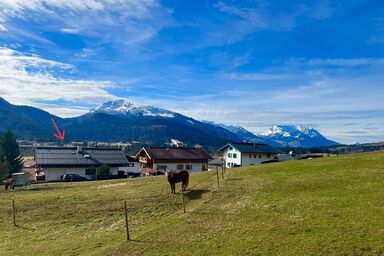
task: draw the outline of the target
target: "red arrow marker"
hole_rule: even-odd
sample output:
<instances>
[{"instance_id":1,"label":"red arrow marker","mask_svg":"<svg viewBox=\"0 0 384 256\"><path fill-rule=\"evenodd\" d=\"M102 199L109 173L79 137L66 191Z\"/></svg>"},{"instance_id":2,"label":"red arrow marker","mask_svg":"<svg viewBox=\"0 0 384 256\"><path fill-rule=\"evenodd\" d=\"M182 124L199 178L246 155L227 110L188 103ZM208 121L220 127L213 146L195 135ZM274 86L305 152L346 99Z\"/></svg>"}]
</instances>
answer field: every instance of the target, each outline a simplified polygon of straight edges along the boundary
<instances>
[{"instance_id":1,"label":"red arrow marker","mask_svg":"<svg viewBox=\"0 0 384 256\"><path fill-rule=\"evenodd\" d=\"M63 130L62 134L61 132L58 128L53 118L51 118L51 120L58 134L53 134L53 136L54 136L58 139L63 141L65 136L65 131Z\"/></svg>"}]
</instances>

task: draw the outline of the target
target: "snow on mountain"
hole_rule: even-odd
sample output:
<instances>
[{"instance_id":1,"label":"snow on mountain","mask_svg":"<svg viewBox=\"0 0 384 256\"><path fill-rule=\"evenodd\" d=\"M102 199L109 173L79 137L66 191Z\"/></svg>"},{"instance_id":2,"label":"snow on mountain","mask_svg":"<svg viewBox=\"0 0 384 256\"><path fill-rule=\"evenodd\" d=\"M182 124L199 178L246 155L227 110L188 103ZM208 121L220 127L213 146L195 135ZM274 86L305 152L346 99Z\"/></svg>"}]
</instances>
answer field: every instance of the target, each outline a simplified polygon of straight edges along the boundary
<instances>
[{"instance_id":1,"label":"snow on mountain","mask_svg":"<svg viewBox=\"0 0 384 256\"><path fill-rule=\"evenodd\" d=\"M103 113L111 115L118 115L122 116L129 115L138 115L156 117L175 118L175 113L171 111L166 110L150 106L146 106L142 105L130 100L126 99L122 99L120 100L112 101L108 101L102 104L91 110L91 113Z\"/></svg>"},{"instance_id":2,"label":"snow on mountain","mask_svg":"<svg viewBox=\"0 0 384 256\"><path fill-rule=\"evenodd\" d=\"M271 128L267 131L263 133L259 134L262 136L274 136L291 137L295 137L295 138L299 137L303 134L304 134L312 138L321 135L318 131L313 128L311 128L301 125L281 125L277 126L277 125Z\"/></svg>"},{"instance_id":3,"label":"snow on mountain","mask_svg":"<svg viewBox=\"0 0 384 256\"><path fill-rule=\"evenodd\" d=\"M265 143L277 147L310 147L327 146L339 144L327 139L314 129L298 125L294 126L284 125L275 126L260 135L255 134L239 126L218 124L208 121L201 121L170 111L150 106L144 106L129 100L108 101L92 110L87 114L81 116L65 119L53 116L47 112L32 107L12 105L0 97L0 131L12 126L21 139L47 140L52 139L51 118L54 117L60 126L66 130L66 139L73 140L92 141L96 140L109 142L124 141L137 141L144 142L149 145L166 145L170 140L173 145L178 144L211 146L220 147L229 141L248 141L254 143ZM94 113L103 113L107 115L94 115Z\"/></svg>"},{"instance_id":4,"label":"snow on mountain","mask_svg":"<svg viewBox=\"0 0 384 256\"><path fill-rule=\"evenodd\" d=\"M254 143L265 143L264 139L260 137L240 126L231 125L227 125L219 123L215 123L211 121L209 121L203 120L203 122L213 125L221 127L233 133L243 140L244 141L246 141Z\"/></svg>"},{"instance_id":5,"label":"snow on mountain","mask_svg":"<svg viewBox=\"0 0 384 256\"><path fill-rule=\"evenodd\" d=\"M181 127L185 127L207 131L212 132L212 135L221 137L230 138L240 141L248 141L254 143L265 143L277 147L308 147L327 146L337 144L336 142L327 139L316 130L302 125L280 125L274 126L266 132L259 134L255 134L239 126L231 125L217 124L211 121L204 121L200 122L191 118L181 115L171 111L151 106L142 105L127 99L123 99L119 100L106 102L91 110L91 113L101 113L123 117L133 116L142 117L153 117L164 118L167 120L174 120Z\"/></svg>"},{"instance_id":6,"label":"snow on mountain","mask_svg":"<svg viewBox=\"0 0 384 256\"><path fill-rule=\"evenodd\" d=\"M311 147L328 146L338 144L336 142L329 140L319 133L316 129L301 125L276 125L271 128L267 131L258 135L267 140L271 142L269 143L276 146L291 147Z\"/></svg>"},{"instance_id":7,"label":"snow on mountain","mask_svg":"<svg viewBox=\"0 0 384 256\"><path fill-rule=\"evenodd\" d=\"M267 131L259 134L255 134L239 126L219 124L209 121L203 121L205 122L214 125L222 127L240 137L244 141L248 141L254 143L263 143L268 144L274 147L314 147L334 145L338 142L331 141L326 138L317 131L316 129L301 125L278 125L274 126Z\"/></svg>"}]
</instances>

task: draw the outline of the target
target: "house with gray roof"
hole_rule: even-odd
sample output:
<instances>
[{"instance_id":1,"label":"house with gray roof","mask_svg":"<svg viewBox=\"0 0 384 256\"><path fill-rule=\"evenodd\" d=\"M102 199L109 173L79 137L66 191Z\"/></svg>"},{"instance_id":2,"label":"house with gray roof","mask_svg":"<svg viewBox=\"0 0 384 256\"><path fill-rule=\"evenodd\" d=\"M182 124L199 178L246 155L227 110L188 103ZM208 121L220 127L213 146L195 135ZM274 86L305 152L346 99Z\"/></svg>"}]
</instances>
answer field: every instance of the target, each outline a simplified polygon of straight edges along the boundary
<instances>
[{"instance_id":1,"label":"house with gray roof","mask_svg":"<svg viewBox=\"0 0 384 256\"><path fill-rule=\"evenodd\" d=\"M265 163L273 161L277 159L278 151L270 146L266 144L248 143L238 143L232 142L227 144L217 151L223 155L224 162L226 167L229 168L242 166L246 166Z\"/></svg>"},{"instance_id":2,"label":"house with gray roof","mask_svg":"<svg viewBox=\"0 0 384 256\"><path fill-rule=\"evenodd\" d=\"M129 167L139 169L139 163L133 162L132 158L128 158L122 150L117 148L84 148L79 146L77 147L36 147L34 157L35 157L37 172L43 172L45 177L45 181L58 181L65 174L77 174L91 180L93 179L97 179L96 168L103 164L109 165L111 176L124 176L129 168Z\"/></svg>"}]
</instances>

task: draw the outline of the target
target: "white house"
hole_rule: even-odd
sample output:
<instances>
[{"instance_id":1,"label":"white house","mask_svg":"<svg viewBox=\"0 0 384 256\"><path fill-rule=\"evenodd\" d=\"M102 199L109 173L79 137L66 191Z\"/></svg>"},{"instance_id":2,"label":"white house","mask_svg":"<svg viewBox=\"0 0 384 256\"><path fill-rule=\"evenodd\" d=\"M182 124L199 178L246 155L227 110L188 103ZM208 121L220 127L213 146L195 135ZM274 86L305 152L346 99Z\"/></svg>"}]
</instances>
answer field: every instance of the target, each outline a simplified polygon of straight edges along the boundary
<instances>
[{"instance_id":1,"label":"white house","mask_svg":"<svg viewBox=\"0 0 384 256\"><path fill-rule=\"evenodd\" d=\"M246 143L229 143L224 146L217 151L223 154L224 163L227 168L243 166L247 166L257 164L265 163L271 161L276 160L277 155L278 151L268 145L264 144Z\"/></svg>"},{"instance_id":2,"label":"white house","mask_svg":"<svg viewBox=\"0 0 384 256\"><path fill-rule=\"evenodd\" d=\"M115 148L83 148L79 146L77 147L37 147L35 150L35 154L36 168L39 173L43 173L45 177L45 181L58 181L65 174L77 174L92 180L96 178L96 168L103 164L109 165L111 176L123 177L127 175L127 171L131 168L139 168L137 162L133 162L129 160L122 150Z\"/></svg>"},{"instance_id":3,"label":"white house","mask_svg":"<svg viewBox=\"0 0 384 256\"><path fill-rule=\"evenodd\" d=\"M208 170L208 161L212 159L210 155L201 148L182 148L180 147L176 148L154 147L144 147L136 154L136 158L141 164L143 174L163 174L167 170L179 171L182 170L187 170L191 172L199 172Z\"/></svg>"},{"instance_id":4,"label":"white house","mask_svg":"<svg viewBox=\"0 0 384 256\"><path fill-rule=\"evenodd\" d=\"M119 166L118 171L120 171L124 172L124 174L128 175L128 176L136 174L140 174L141 170L141 165L134 157L128 156L127 157L127 158L129 162L126 166L120 167Z\"/></svg>"}]
</instances>

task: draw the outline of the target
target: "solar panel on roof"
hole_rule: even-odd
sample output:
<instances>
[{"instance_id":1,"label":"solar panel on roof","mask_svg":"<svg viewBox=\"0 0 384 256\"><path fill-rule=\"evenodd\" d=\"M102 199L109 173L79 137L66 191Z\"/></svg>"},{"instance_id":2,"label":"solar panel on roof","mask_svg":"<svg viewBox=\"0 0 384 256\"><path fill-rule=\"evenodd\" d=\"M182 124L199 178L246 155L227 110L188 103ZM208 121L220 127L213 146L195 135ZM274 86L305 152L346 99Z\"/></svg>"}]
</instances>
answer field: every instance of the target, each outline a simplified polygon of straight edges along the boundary
<instances>
[{"instance_id":1,"label":"solar panel on roof","mask_svg":"<svg viewBox=\"0 0 384 256\"><path fill-rule=\"evenodd\" d=\"M71 148L67 149L61 148L44 148L42 149L36 148L36 163L39 165L90 165L104 163L111 165L115 164L122 165L128 164L129 162L125 155L121 150L109 149L89 149L85 148L83 151L83 154L78 154ZM84 157L85 155L89 155L89 157Z\"/></svg>"}]
</instances>

